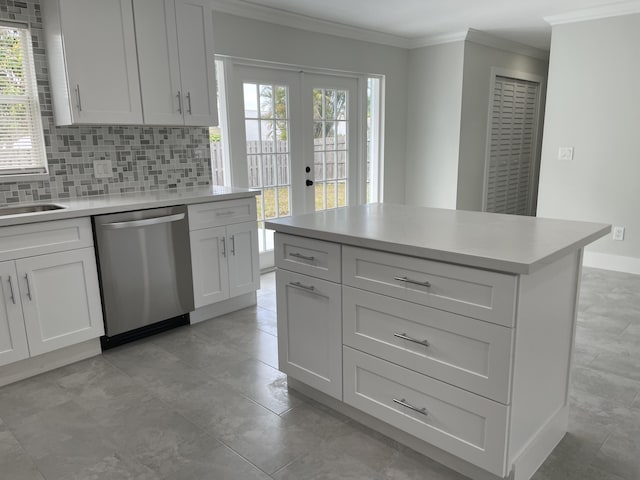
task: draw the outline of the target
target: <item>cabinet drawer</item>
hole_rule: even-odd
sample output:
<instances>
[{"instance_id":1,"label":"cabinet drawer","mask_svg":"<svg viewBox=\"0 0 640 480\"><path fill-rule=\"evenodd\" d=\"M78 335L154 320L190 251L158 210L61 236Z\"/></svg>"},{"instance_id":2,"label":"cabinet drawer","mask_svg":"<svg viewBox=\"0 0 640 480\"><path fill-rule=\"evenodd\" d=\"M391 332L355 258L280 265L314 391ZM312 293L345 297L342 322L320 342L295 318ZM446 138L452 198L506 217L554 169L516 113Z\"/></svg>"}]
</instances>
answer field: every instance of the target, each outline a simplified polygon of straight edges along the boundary
<instances>
[{"instance_id":1,"label":"cabinet drawer","mask_svg":"<svg viewBox=\"0 0 640 480\"><path fill-rule=\"evenodd\" d=\"M344 347L344 402L349 404L416 437L501 477L506 476L506 431L509 407L500 404L347 347Z\"/></svg>"},{"instance_id":2,"label":"cabinet drawer","mask_svg":"<svg viewBox=\"0 0 640 480\"><path fill-rule=\"evenodd\" d=\"M452 312L511 327L514 323L516 276L394 254L359 248L343 246L343 284Z\"/></svg>"},{"instance_id":3,"label":"cabinet drawer","mask_svg":"<svg viewBox=\"0 0 640 480\"><path fill-rule=\"evenodd\" d=\"M279 233L275 234L275 267L281 268L335 282L340 282L341 277L340 264L340 245L329 242Z\"/></svg>"},{"instance_id":4,"label":"cabinet drawer","mask_svg":"<svg viewBox=\"0 0 640 480\"><path fill-rule=\"evenodd\" d=\"M206 228L251 221L256 221L256 202L254 197L235 200L230 200L188 205L189 227L190 231Z\"/></svg>"},{"instance_id":5,"label":"cabinet drawer","mask_svg":"<svg viewBox=\"0 0 640 480\"><path fill-rule=\"evenodd\" d=\"M94 246L90 218L77 218L76 219L62 220L5 227L0 228L0 261L82 248Z\"/></svg>"},{"instance_id":6,"label":"cabinet drawer","mask_svg":"<svg viewBox=\"0 0 640 480\"><path fill-rule=\"evenodd\" d=\"M504 403L509 403L509 388L511 352L513 329L364 291L344 286L343 291L343 340L344 344L489 398Z\"/></svg>"}]
</instances>

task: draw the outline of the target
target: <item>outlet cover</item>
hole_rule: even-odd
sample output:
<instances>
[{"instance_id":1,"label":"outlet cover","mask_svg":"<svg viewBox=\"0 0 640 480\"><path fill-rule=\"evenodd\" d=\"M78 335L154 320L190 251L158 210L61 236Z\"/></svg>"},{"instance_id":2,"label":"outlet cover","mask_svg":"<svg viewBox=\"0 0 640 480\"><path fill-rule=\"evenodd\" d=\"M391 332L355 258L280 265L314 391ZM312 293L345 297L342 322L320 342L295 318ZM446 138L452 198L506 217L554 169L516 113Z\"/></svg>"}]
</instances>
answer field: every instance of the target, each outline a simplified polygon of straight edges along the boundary
<instances>
[{"instance_id":1,"label":"outlet cover","mask_svg":"<svg viewBox=\"0 0 640 480\"><path fill-rule=\"evenodd\" d=\"M94 178L108 178L113 176L111 160L97 160L93 162L94 170Z\"/></svg>"},{"instance_id":2,"label":"outlet cover","mask_svg":"<svg viewBox=\"0 0 640 480\"><path fill-rule=\"evenodd\" d=\"M574 151L574 147L560 147L558 153L558 159L561 160L573 160Z\"/></svg>"},{"instance_id":3,"label":"outlet cover","mask_svg":"<svg viewBox=\"0 0 640 480\"><path fill-rule=\"evenodd\" d=\"M624 239L625 228L622 226L614 226L613 229L613 240L618 241L623 241Z\"/></svg>"}]
</instances>

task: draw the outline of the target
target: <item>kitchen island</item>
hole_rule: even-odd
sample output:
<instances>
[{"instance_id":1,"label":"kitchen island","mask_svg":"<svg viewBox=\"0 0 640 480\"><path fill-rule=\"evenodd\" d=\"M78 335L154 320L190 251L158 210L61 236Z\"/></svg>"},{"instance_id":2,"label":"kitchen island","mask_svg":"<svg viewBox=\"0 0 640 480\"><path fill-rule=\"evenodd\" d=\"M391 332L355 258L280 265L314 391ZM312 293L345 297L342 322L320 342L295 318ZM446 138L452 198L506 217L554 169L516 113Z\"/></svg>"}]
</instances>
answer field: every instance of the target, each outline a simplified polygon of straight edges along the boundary
<instances>
[{"instance_id":1,"label":"kitchen island","mask_svg":"<svg viewBox=\"0 0 640 480\"><path fill-rule=\"evenodd\" d=\"M266 226L277 231L275 244L278 314L279 368L288 375L290 386L475 479L529 479L567 432L570 375L580 281L583 247L610 232L610 225L374 203L270 221Z\"/></svg>"}]
</instances>

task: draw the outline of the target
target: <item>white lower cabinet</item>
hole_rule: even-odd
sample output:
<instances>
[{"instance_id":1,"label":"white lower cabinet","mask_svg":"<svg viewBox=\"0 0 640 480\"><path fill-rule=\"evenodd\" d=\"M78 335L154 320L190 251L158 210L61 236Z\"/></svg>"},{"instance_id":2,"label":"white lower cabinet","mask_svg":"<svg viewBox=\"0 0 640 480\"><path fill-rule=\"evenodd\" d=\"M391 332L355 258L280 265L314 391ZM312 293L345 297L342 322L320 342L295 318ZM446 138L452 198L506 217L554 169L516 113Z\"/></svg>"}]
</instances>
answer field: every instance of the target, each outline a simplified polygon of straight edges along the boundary
<instances>
[{"instance_id":1,"label":"white lower cabinet","mask_svg":"<svg viewBox=\"0 0 640 480\"><path fill-rule=\"evenodd\" d=\"M77 219L4 227L0 231L0 258L7 260L0 263L0 366L5 365L97 338L104 334L98 277L89 218Z\"/></svg>"},{"instance_id":2,"label":"white lower cabinet","mask_svg":"<svg viewBox=\"0 0 640 480\"><path fill-rule=\"evenodd\" d=\"M194 305L198 308L218 302L225 299L254 291L259 288L259 267L257 222L253 221L242 223L191 231L190 236L194 290Z\"/></svg>"},{"instance_id":3,"label":"white lower cabinet","mask_svg":"<svg viewBox=\"0 0 640 480\"><path fill-rule=\"evenodd\" d=\"M279 367L281 371L337 399L342 400L342 333L341 310L341 288L339 284L280 269L276 273Z\"/></svg>"},{"instance_id":4,"label":"white lower cabinet","mask_svg":"<svg viewBox=\"0 0 640 480\"><path fill-rule=\"evenodd\" d=\"M29 351L26 334L23 315L17 281L17 274L14 261L9 261L0 263L0 280L1 284L0 293L0 366L15 362L29 357Z\"/></svg>"},{"instance_id":5,"label":"white lower cabinet","mask_svg":"<svg viewBox=\"0 0 640 480\"><path fill-rule=\"evenodd\" d=\"M226 233L229 247L228 260L229 292L230 298L254 291L259 288L259 259L258 230L256 222L248 222L226 226Z\"/></svg>"},{"instance_id":6,"label":"white lower cabinet","mask_svg":"<svg viewBox=\"0 0 640 480\"><path fill-rule=\"evenodd\" d=\"M16 264L30 354L35 356L98 337L104 334L95 256L93 248L80 249L19 259Z\"/></svg>"},{"instance_id":7,"label":"white lower cabinet","mask_svg":"<svg viewBox=\"0 0 640 480\"><path fill-rule=\"evenodd\" d=\"M226 258L226 226L193 231L190 234L194 296L194 303L196 309L229 298L228 265Z\"/></svg>"}]
</instances>

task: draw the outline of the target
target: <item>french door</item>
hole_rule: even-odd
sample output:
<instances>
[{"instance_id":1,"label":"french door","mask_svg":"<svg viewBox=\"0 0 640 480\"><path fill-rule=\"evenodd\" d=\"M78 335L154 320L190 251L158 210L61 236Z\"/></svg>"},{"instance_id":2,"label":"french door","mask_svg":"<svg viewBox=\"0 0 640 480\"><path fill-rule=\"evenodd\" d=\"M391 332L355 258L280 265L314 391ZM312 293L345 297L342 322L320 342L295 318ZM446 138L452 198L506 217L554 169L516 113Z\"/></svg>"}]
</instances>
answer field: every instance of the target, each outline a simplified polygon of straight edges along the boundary
<instances>
[{"instance_id":1,"label":"french door","mask_svg":"<svg viewBox=\"0 0 640 480\"><path fill-rule=\"evenodd\" d=\"M252 66L230 61L225 64L232 185L260 189L261 193L257 198L261 268L273 266L273 233L263 227L265 220L329 209L363 202L365 181L361 172L359 141L360 80L356 78Z\"/></svg>"}]
</instances>

